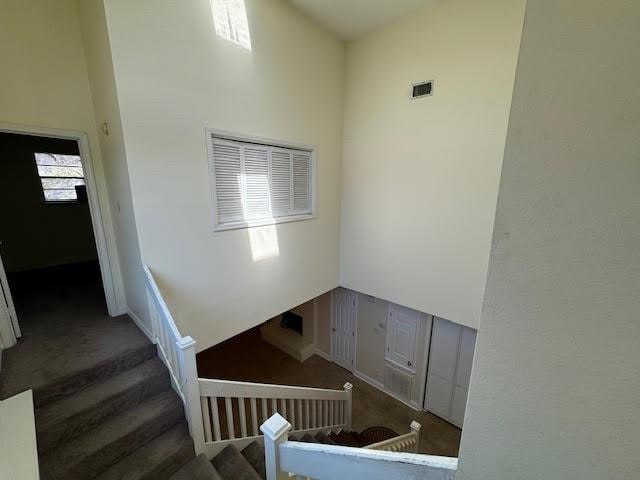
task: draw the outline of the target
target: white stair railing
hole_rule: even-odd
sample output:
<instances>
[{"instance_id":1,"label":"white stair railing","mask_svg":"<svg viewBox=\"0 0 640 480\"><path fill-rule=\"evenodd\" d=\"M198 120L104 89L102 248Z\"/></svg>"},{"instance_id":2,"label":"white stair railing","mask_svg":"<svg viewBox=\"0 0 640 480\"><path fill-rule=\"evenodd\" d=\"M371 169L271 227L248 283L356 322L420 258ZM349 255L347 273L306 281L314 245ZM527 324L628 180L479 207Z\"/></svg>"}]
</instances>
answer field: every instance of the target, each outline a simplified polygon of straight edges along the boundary
<instances>
[{"instance_id":1,"label":"white stair railing","mask_svg":"<svg viewBox=\"0 0 640 480\"><path fill-rule=\"evenodd\" d=\"M181 335L169 309L166 304L149 268L143 265L154 338L160 358L169 370L172 386L183 401L185 414L193 441L196 454L204 452L204 438L202 416L199 399L200 399L196 359L196 343L192 337Z\"/></svg>"},{"instance_id":2,"label":"white stair railing","mask_svg":"<svg viewBox=\"0 0 640 480\"><path fill-rule=\"evenodd\" d=\"M275 414L260 427L264 435L265 457L267 480L287 480L293 475L300 477L326 480L341 479L386 480L390 479L399 480L421 479L428 480L454 480L458 462L457 458L442 457L409 453L402 453L319 444L292 442L287 439L292 426L282 416Z\"/></svg>"},{"instance_id":3,"label":"white stair railing","mask_svg":"<svg viewBox=\"0 0 640 480\"><path fill-rule=\"evenodd\" d=\"M368 445L362 448L384 451L395 452L419 453L419 438L421 426L418 422L413 421L410 426L410 432L406 434L394 437L390 439Z\"/></svg>"},{"instance_id":4,"label":"white stair railing","mask_svg":"<svg viewBox=\"0 0 640 480\"><path fill-rule=\"evenodd\" d=\"M240 449L254 441L263 442L259 426L276 412L288 419L297 434L324 432L342 429L351 429L352 385L348 383L344 385L343 390L337 390L207 379L199 379L200 396L205 444L203 449L210 459L231 442Z\"/></svg>"}]
</instances>

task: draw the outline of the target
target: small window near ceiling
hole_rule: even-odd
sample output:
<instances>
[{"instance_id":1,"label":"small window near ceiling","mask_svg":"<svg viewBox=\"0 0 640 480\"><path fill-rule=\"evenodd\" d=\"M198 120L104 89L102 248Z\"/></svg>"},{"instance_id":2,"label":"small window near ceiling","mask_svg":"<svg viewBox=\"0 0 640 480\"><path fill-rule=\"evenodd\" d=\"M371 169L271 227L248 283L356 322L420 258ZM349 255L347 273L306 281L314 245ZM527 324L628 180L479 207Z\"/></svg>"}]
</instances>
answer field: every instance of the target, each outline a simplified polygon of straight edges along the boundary
<instances>
[{"instance_id":1,"label":"small window near ceiling","mask_svg":"<svg viewBox=\"0 0 640 480\"><path fill-rule=\"evenodd\" d=\"M215 209L215 220L216 230L223 230L309 219L314 217L314 156L313 149L295 147L281 144L228 137L210 133L210 169Z\"/></svg>"},{"instance_id":2,"label":"small window near ceiling","mask_svg":"<svg viewBox=\"0 0 640 480\"><path fill-rule=\"evenodd\" d=\"M35 160L43 191L44 199L46 203L54 203L77 202L78 198L77 187L85 186L85 181L83 169L80 156L76 155L67 155L47 153L35 153Z\"/></svg>"}]
</instances>

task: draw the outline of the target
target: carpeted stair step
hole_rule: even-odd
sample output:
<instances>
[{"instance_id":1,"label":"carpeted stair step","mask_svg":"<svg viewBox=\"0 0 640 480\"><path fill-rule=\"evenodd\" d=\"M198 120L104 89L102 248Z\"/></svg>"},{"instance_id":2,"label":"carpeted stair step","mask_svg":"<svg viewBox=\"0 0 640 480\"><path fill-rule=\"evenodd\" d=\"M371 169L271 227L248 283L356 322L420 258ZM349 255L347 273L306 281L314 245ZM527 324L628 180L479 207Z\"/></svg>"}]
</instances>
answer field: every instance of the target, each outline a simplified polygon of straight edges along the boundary
<instances>
[{"instance_id":1,"label":"carpeted stair step","mask_svg":"<svg viewBox=\"0 0 640 480\"><path fill-rule=\"evenodd\" d=\"M162 363L157 357L106 380L91 386L77 393L45 405L35 411L38 449L40 455L60 444L90 429L107 418L134 406L170 387L168 372Z\"/></svg>"},{"instance_id":2,"label":"carpeted stair step","mask_svg":"<svg viewBox=\"0 0 640 480\"><path fill-rule=\"evenodd\" d=\"M94 365L89 366L83 370L61 378L50 384L39 387L34 390L34 406L37 408L46 404L75 393L91 385L109 378L136 366L151 359L156 356L156 346L151 343L147 343L127 350L114 357Z\"/></svg>"},{"instance_id":3,"label":"carpeted stair step","mask_svg":"<svg viewBox=\"0 0 640 480\"><path fill-rule=\"evenodd\" d=\"M337 433L330 433L329 438L334 441L337 445L353 447L362 447L363 445L361 440L356 432L342 430Z\"/></svg>"},{"instance_id":4,"label":"carpeted stair step","mask_svg":"<svg viewBox=\"0 0 640 480\"><path fill-rule=\"evenodd\" d=\"M307 433L298 441L306 443L317 443L317 442L313 436L311 434Z\"/></svg>"},{"instance_id":5,"label":"carpeted stair step","mask_svg":"<svg viewBox=\"0 0 640 480\"><path fill-rule=\"evenodd\" d=\"M258 443L259 442L254 441L242 450L242 454L246 460L247 460L262 479L266 479L265 452L263 446Z\"/></svg>"},{"instance_id":6,"label":"carpeted stair step","mask_svg":"<svg viewBox=\"0 0 640 480\"><path fill-rule=\"evenodd\" d=\"M262 480L258 474L235 446L229 445L217 455L211 461L217 471L224 480Z\"/></svg>"},{"instance_id":7,"label":"carpeted stair step","mask_svg":"<svg viewBox=\"0 0 640 480\"><path fill-rule=\"evenodd\" d=\"M204 454L201 454L194 458L169 478L171 480L223 480Z\"/></svg>"},{"instance_id":8,"label":"carpeted stair step","mask_svg":"<svg viewBox=\"0 0 640 480\"><path fill-rule=\"evenodd\" d=\"M67 443L50 451L39 460L42 480L75 479L83 479L92 478L175 425L183 419L183 410L181 401L172 390L168 390L135 407L111 418Z\"/></svg>"},{"instance_id":9,"label":"carpeted stair step","mask_svg":"<svg viewBox=\"0 0 640 480\"><path fill-rule=\"evenodd\" d=\"M166 432L153 439L97 476L94 480L165 480L184 465L194 458L193 444L185 421L179 423ZM194 480L207 480L212 479L219 480L219 476L205 477L192 476L183 478L190 478ZM208 461L209 466L214 470Z\"/></svg>"},{"instance_id":10,"label":"carpeted stair step","mask_svg":"<svg viewBox=\"0 0 640 480\"><path fill-rule=\"evenodd\" d=\"M322 432L317 432L315 436L315 440L319 443L323 444L336 445L336 442L332 440L329 436Z\"/></svg>"}]
</instances>

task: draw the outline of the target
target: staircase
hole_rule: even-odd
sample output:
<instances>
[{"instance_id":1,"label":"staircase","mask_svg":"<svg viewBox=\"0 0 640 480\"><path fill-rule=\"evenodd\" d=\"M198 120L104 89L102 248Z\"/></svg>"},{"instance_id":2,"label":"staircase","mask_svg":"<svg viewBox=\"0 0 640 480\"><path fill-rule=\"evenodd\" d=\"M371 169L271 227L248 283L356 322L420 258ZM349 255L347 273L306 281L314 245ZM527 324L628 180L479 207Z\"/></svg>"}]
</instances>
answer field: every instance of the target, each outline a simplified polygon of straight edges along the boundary
<instances>
[{"instance_id":1,"label":"staircase","mask_svg":"<svg viewBox=\"0 0 640 480\"><path fill-rule=\"evenodd\" d=\"M196 457L184 466L169 479L174 480L266 480L265 455L264 448L258 441L254 441L242 450L238 450L234 445L228 445L209 462L203 453ZM314 435L306 433L299 439L295 436L289 436L290 441L331 445L355 446L362 447L367 443L357 432L341 430L337 432L331 432L327 435L323 432L318 432Z\"/></svg>"},{"instance_id":2,"label":"staircase","mask_svg":"<svg viewBox=\"0 0 640 480\"><path fill-rule=\"evenodd\" d=\"M171 387L169 372L157 357L155 345L150 343L120 354L110 360L38 390L34 390L36 427L41 478L45 480L72 479L166 479L195 456L193 445L184 417L182 401Z\"/></svg>"}]
</instances>

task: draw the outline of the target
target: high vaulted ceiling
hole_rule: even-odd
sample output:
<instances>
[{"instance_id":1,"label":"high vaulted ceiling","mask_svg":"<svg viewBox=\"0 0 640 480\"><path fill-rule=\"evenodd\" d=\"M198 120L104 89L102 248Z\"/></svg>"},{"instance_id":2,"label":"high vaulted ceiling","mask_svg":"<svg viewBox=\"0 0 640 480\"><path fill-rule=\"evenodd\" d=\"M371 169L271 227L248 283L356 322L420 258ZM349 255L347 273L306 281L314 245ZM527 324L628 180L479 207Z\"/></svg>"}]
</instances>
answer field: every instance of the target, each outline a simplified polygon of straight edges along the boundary
<instances>
[{"instance_id":1,"label":"high vaulted ceiling","mask_svg":"<svg viewBox=\"0 0 640 480\"><path fill-rule=\"evenodd\" d=\"M331 31L343 40L352 40L380 26L432 2L435 0L287 0L293 5L301 10Z\"/></svg>"}]
</instances>

